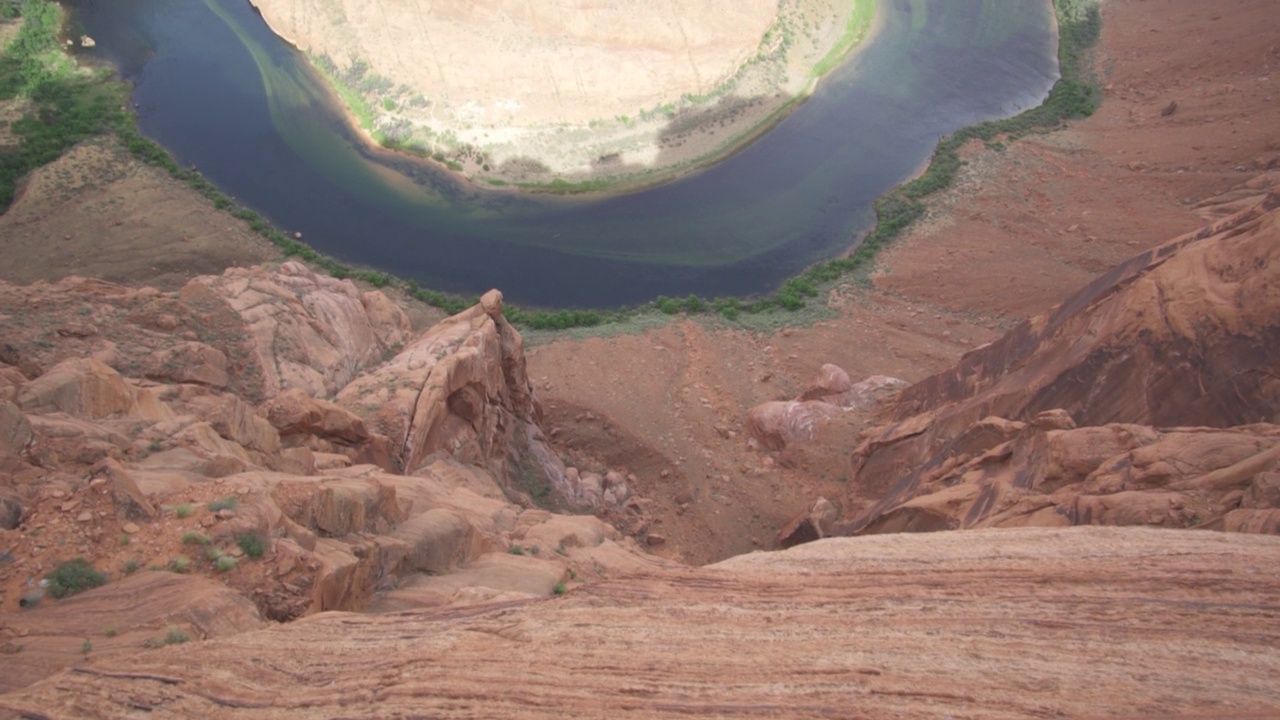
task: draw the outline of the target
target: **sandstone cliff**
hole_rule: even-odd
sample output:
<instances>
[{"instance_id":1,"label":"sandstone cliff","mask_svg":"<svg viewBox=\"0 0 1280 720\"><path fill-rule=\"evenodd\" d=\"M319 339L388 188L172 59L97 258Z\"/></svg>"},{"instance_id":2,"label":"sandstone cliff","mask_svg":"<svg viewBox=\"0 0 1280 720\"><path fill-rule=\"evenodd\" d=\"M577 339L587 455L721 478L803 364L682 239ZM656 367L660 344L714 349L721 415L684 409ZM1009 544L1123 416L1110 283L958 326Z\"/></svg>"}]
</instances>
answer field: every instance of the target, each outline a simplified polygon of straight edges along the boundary
<instances>
[{"instance_id":1,"label":"sandstone cliff","mask_svg":"<svg viewBox=\"0 0 1280 720\"><path fill-rule=\"evenodd\" d=\"M1222 218L1198 231L1136 256L1093 282L1049 313L1027 321L1002 338L966 355L955 368L904 389L889 413L891 423L871 433L853 455L855 494L874 503L831 531L856 533L1030 524L1045 525L1092 524L1199 526L1272 533L1280 526L1275 494L1280 415L1280 383L1275 372L1280 346L1280 196L1254 185L1205 207Z\"/></svg>"},{"instance_id":2,"label":"sandstone cliff","mask_svg":"<svg viewBox=\"0 0 1280 720\"><path fill-rule=\"evenodd\" d=\"M386 611L546 596L613 572L663 566L615 528L597 517L556 515L534 507L533 498L575 509L638 513L623 479L590 491L590 474L569 473L543 439L520 336L502 317L500 292L412 340L407 317L386 297L287 263L276 269L233 269L218 277L197 277L178 292L136 289L78 278L23 287L0 283L0 308L7 326L0 371L0 629L7 653L22 654L24 672L2 674L0 690L15 690L78 660L126 655L140 644L200 640L328 610ZM57 603L50 574L76 556L103 572L108 585Z\"/></svg>"},{"instance_id":3,"label":"sandstone cliff","mask_svg":"<svg viewBox=\"0 0 1280 720\"><path fill-rule=\"evenodd\" d=\"M1280 629L1275 606L1280 543L1268 537L1124 528L1082 528L1065 531L1043 529L835 539L773 554L753 554L699 569L645 570L571 591L562 598L518 599L478 606L374 615L326 613L283 626L86 663L0 699L0 709L30 717L120 717L139 712L174 717L321 718L340 716L396 716L540 718L587 717L1023 718L1032 717L1269 717L1279 713Z\"/></svg>"}]
</instances>

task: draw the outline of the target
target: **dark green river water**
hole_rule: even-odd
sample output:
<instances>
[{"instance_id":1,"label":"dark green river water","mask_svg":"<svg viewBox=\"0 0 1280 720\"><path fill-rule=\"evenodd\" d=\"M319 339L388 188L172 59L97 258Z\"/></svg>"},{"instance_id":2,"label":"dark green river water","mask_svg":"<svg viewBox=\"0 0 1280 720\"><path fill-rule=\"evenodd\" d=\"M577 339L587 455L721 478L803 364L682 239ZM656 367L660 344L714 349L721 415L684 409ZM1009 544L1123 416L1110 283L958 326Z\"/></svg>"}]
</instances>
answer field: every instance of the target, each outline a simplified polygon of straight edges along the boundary
<instances>
[{"instance_id":1,"label":"dark green river water","mask_svg":"<svg viewBox=\"0 0 1280 720\"><path fill-rule=\"evenodd\" d=\"M345 261L387 270L435 289L472 293L498 286L510 299L532 305L607 307L693 293L708 297L766 292L807 265L845 252L873 222L872 201L919 170L941 137L965 125L1018 113L1041 102L1057 77L1056 42L1051 4L1043 0L884 0L883 28L865 48L823 80L816 94L761 139L721 163L667 185L620 196L585 198L519 195L478 189L430 166L362 145L298 52L274 36L246 0L67 0L78 28L98 42L88 53L112 63L133 83L140 129L243 203L318 249Z\"/></svg>"}]
</instances>

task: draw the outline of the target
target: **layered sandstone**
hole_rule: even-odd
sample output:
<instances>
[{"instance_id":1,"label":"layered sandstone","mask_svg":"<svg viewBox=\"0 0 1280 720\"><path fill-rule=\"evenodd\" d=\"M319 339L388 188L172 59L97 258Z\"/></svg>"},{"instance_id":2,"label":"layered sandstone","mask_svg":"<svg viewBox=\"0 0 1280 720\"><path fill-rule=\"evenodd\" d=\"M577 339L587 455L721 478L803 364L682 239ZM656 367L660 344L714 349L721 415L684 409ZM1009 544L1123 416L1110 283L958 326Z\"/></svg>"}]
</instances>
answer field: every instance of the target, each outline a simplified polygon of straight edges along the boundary
<instances>
[{"instance_id":1,"label":"layered sandstone","mask_svg":"<svg viewBox=\"0 0 1280 720\"><path fill-rule=\"evenodd\" d=\"M49 717L113 717L140 711L182 717L319 718L350 715L520 718L693 716L986 718L1065 717L1268 717L1280 712L1275 686L1280 677L1280 628L1275 609L1280 539L1184 531L1084 528L832 539L779 553L747 555L710 567L641 571L572 589L562 598L513 599L476 606L376 615L325 613L281 627L87 663L0 699L0 709Z\"/></svg>"},{"instance_id":2,"label":"layered sandstone","mask_svg":"<svg viewBox=\"0 0 1280 720\"><path fill-rule=\"evenodd\" d=\"M904 389L890 413L891 423L870 434L853 455L854 494L873 503L844 522L844 532L882 532L1010 525L1100 524L1226 527L1233 530L1272 531L1277 439L1280 433L1280 384L1274 372L1280 348L1280 196L1254 185L1252 195L1241 193L1208 206L1235 210L1205 228L1131 258L1072 296L1051 312L1028 321L998 340L966 355L956 367Z\"/></svg>"}]
</instances>

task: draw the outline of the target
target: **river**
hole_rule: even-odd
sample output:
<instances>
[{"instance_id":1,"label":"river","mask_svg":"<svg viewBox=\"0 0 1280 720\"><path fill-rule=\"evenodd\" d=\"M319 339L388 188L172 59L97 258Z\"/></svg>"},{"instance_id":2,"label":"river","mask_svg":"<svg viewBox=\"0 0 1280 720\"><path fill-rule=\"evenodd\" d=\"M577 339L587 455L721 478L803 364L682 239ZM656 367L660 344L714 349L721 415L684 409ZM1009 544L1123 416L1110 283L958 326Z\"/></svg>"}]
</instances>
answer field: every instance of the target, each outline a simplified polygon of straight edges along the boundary
<instances>
[{"instance_id":1,"label":"river","mask_svg":"<svg viewBox=\"0 0 1280 720\"><path fill-rule=\"evenodd\" d=\"M1011 0L883 0L882 28L867 46L823 79L814 95L758 141L716 165L659 187L618 196L556 197L479 189L425 163L366 146L350 126L302 55L271 32L247 0L66 0L76 31L93 36L97 46L77 51L112 64L132 83L140 131L164 145L181 164L193 165L225 192L317 249L346 262L383 269L433 289L474 294L495 287L522 304L559 307L611 307L694 293L706 297L764 293L811 263L843 253L874 223L873 200L921 169L940 137L974 122L1008 116L1041 103L1057 77L1056 38L1050 2Z\"/></svg>"}]
</instances>

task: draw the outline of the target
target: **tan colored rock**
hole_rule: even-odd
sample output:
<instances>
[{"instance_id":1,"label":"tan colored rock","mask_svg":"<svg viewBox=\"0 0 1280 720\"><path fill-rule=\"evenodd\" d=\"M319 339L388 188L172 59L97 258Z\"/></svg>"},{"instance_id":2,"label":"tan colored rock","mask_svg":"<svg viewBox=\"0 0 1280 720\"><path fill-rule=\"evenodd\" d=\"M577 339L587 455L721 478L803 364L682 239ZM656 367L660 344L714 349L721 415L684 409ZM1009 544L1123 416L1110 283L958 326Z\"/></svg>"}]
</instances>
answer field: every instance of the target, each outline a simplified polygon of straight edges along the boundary
<instances>
[{"instance_id":1,"label":"tan colored rock","mask_svg":"<svg viewBox=\"0 0 1280 720\"><path fill-rule=\"evenodd\" d=\"M316 456L309 448L303 447L282 449L272 462L271 469L286 474L308 476L316 474Z\"/></svg>"},{"instance_id":2,"label":"tan colored rock","mask_svg":"<svg viewBox=\"0 0 1280 720\"><path fill-rule=\"evenodd\" d=\"M1224 519L1224 530L1228 532L1235 532L1280 535L1280 509L1239 509L1229 512Z\"/></svg>"},{"instance_id":3,"label":"tan colored rock","mask_svg":"<svg viewBox=\"0 0 1280 720\"><path fill-rule=\"evenodd\" d=\"M7 400L0 400L0 463L6 460L16 460L23 455L34 438L31 425L23 415L18 406Z\"/></svg>"},{"instance_id":4,"label":"tan colored rock","mask_svg":"<svg viewBox=\"0 0 1280 720\"><path fill-rule=\"evenodd\" d=\"M394 532L393 536L405 542L410 547L400 571L404 573L419 572L440 575L449 573L480 554L483 545L473 526L462 517L449 510L436 508L403 522Z\"/></svg>"},{"instance_id":5,"label":"tan colored rock","mask_svg":"<svg viewBox=\"0 0 1280 720\"><path fill-rule=\"evenodd\" d=\"M1218 521L1241 501L1251 481L1275 463L1276 426L1256 423L1280 417L1280 382L1273 371L1280 340L1280 196L1272 192L1236 214L1129 260L1065 301L1054 312L1028 321L997 341L966 355L957 367L917 383L902 393L893 410L893 423L872 434L853 455L856 492L875 504L847 525L849 531L866 532L917 527L972 527L994 524L1093 522L1187 526ZM1181 424L1231 428L1226 430L1156 429Z\"/></svg>"},{"instance_id":6,"label":"tan colored rock","mask_svg":"<svg viewBox=\"0 0 1280 720\"><path fill-rule=\"evenodd\" d=\"M222 351L199 342L186 342L170 348L156 351L147 357L142 366L143 373L149 378L184 383L196 383L216 388L225 388L229 382L227 357Z\"/></svg>"},{"instance_id":7,"label":"tan colored rock","mask_svg":"<svg viewBox=\"0 0 1280 720\"><path fill-rule=\"evenodd\" d=\"M821 401L775 401L758 405L749 411L746 424L748 434L764 447L773 450L780 450L813 441L820 427L843 412L837 406Z\"/></svg>"},{"instance_id":8,"label":"tan colored rock","mask_svg":"<svg viewBox=\"0 0 1280 720\"><path fill-rule=\"evenodd\" d=\"M546 718L596 714L604 706L619 718L648 718L676 712L690 716L734 715L741 707L766 717L849 716L851 690L865 698L860 711L884 717L1019 717L1049 712L1069 717L1203 716L1205 707L1228 707L1232 717L1269 717L1280 713L1280 700L1265 679L1280 672L1271 617L1258 611L1280 595L1280 544L1274 537L1138 528L1079 528L1067 530L1033 529L829 539L776 553L755 553L703 568L649 568L606 580L590 574L560 597L535 596L560 565L551 560L496 553L476 562L468 587L527 584L523 597L436 586L435 597L491 599L491 604L460 609L368 615L331 613L256 632L188 644L179 651L139 652L136 648L0 697L2 711L57 716L78 714L127 715L145 701L183 718L224 715L237 704L252 716L318 718L350 714L352 698L376 697L380 715L449 714L465 696L468 716ZM1169 642L1167 616L1152 608L1176 608L1177 629L1196 642ZM813 638L853 651L827 653L815 674ZM677 672L653 672L674 657L698 657ZM642 694L626 678L648 678ZM419 575L410 585L448 580ZM270 673L283 666L290 671L277 682Z\"/></svg>"},{"instance_id":9,"label":"tan colored rock","mask_svg":"<svg viewBox=\"0 0 1280 720\"><path fill-rule=\"evenodd\" d=\"M93 468L92 477L108 479L111 494L117 517L123 520L132 520L143 521L153 519L158 516L157 509L147 498L135 481L131 473L119 462L112 460L105 460Z\"/></svg>"},{"instance_id":10,"label":"tan colored rock","mask_svg":"<svg viewBox=\"0 0 1280 720\"><path fill-rule=\"evenodd\" d=\"M391 303L371 297L372 293L361 293L352 282L318 275L296 262L285 262L275 273L257 269L232 268L219 277L197 277L180 292L183 301L193 305L222 305L245 322L256 361L253 365L263 372L262 389L267 398L293 387L313 396L330 396L344 386L362 369L381 361L386 351L407 341L409 329L408 317Z\"/></svg>"},{"instance_id":11,"label":"tan colored rock","mask_svg":"<svg viewBox=\"0 0 1280 720\"><path fill-rule=\"evenodd\" d=\"M220 583L204 577L161 572L141 572L57 602L43 602L33 610L5 616L5 624L22 634L20 662L5 662L6 671L0 674L0 693L15 691L49 676L62 668L85 663L83 644L87 641L93 646L89 656L95 661L144 656L158 651L142 649L144 644L158 638L162 641L169 627L178 628L194 641L230 636L264 627L264 623L252 601Z\"/></svg>"},{"instance_id":12,"label":"tan colored rock","mask_svg":"<svg viewBox=\"0 0 1280 720\"><path fill-rule=\"evenodd\" d=\"M283 512L291 519L304 527L330 537L340 537L356 533L388 534L405 519L405 514L397 502L395 487L372 479L327 478L310 482L283 482L274 488L271 495Z\"/></svg>"},{"instance_id":13,"label":"tan colored rock","mask_svg":"<svg viewBox=\"0 0 1280 720\"><path fill-rule=\"evenodd\" d=\"M26 413L42 413L63 412L74 416L88 418L135 417L154 421L166 417L164 410L147 391L140 392L126 382L114 369L94 359L70 359L60 363L35 380L24 385L18 397L18 404Z\"/></svg>"},{"instance_id":14,"label":"tan colored rock","mask_svg":"<svg viewBox=\"0 0 1280 720\"><path fill-rule=\"evenodd\" d=\"M398 462L406 474L414 474L437 460L450 459L487 469L508 491L521 492L511 471L515 463L531 468L564 496L572 495L564 482L563 466L549 448L536 423L535 402L525 366L523 339L498 312L491 316L481 304L440 322L390 361L349 384L338 396L337 403L364 418L371 432L389 437ZM490 292L490 306L499 304Z\"/></svg>"},{"instance_id":15,"label":"tan colored rock","mask_svg":"<svg viewBox=\"0 0 1280 720\"><path fill-rule=\"evenodd\" d=\"M268 420L283 436L308 434L353 445L368 440L370 436L364 422L358 415L334 403L311 397L298 388L284 392L272 399L265 408Z\"/></svg>"}]
</instances>

